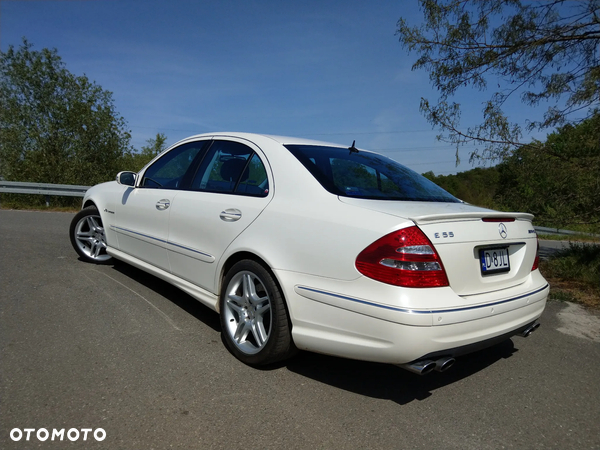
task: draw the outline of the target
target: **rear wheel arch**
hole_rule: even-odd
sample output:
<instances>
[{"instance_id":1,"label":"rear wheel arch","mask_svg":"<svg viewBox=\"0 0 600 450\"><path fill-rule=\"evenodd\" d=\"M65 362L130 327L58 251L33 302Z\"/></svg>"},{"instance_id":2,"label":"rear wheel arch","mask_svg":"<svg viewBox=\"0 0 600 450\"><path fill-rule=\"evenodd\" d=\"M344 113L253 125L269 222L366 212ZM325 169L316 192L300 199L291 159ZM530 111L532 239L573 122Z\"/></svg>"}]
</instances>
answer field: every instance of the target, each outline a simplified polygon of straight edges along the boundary
<instances>
[{"instance_id":1,"label":"rear wheel arch","mask_svg":"<svg viewBox=\"0 0 600 450\"><path fill-rule=\"evenodd\" d=\"M218 305L222 330L222 337L225 344L236 358L247 364L255 366L267 365L290 358L297 352L292 336L292 325L285 295L274 273L264 260L251 252L239 252L230 256L223 266L219 283L219 300ZM262 332L249 331L260 328ZM263 309L268 313L262 313Z\"/></svg>"},{"instance_id":2,"label":"rear wheel arch","mask_svg":"<svg viewBox=\"0 0 600 450\"><path fill-rule=\"evenodd\" d=\"M251 260L256 262L262 266L272 277L282 294L284 305L289 318L290 317L289 306L281 283L269 264L262 258L254 253L246 251L239 251L229 256L221 268L217 282L217 295L220 296L221 291L224 287L223 284L226 276L233 266L238 262L244 260Z\"/></svg>"},{"instance_id":3,"label":"rear wheel arch","mask_svg":"<svg viewBox=\"0 0 600 450\"><path fill-rule=\"evenodd\" d=\"M240 251L229 256L223 265L220 271L218 280L217 291L219 294L223 288L223 283L225 278L232 267L238 262L244 260L251 260L256 262L269 272L281 290L281 284L276 275L267 262L262 258L254 253L246 251Z\"/></svg>"}]
</instances>

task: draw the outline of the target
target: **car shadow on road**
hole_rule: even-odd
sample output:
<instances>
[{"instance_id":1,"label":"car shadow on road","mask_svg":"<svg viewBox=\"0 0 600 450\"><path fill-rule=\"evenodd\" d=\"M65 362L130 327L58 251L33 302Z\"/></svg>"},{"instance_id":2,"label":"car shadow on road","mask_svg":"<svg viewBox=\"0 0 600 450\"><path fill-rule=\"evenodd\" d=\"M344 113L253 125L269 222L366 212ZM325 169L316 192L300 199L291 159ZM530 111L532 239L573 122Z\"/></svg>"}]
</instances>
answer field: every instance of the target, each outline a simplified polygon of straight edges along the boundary
<instances>
[{"instance_id":1,"label":"car shadow on road","mask_svg":"<svg viewBox=\"0 0 600 450\"><path fill-rule=\"evenodd\" d=\"M402 405L417 400L424 400L432 395L432 391L459 381L487 368L502 359L506 359L518 351L510 339L490 348L458 358L452 368L442 373L436 372L423 376L414 374L392 365L352 360L308 352L301 352L290 360L259 368L263 370L278 370L285 369L300 375L328 385L364 396L391 400ZM219 315L179 289L160 279L130 265L116 261L112 268L168 300L217 332L221 332Z\"/></svg>"},{"instance_id":2,"label":"car shadow on road","mask_svg":"<svg viewBox=\"0 0 600 450\"><path fill-rule=\"evenodd\" d=\"M149 274L135 267L119 261L114 262L113 269L128 277L158 294L171 302L217 332L221 331L220 319L218 314L178 288L157 277Z\"/></svg>"},{"instance_id":3,"label":"car shadow on road","mask_svg":"<svg viewBox=\"0 0 600 450\"><path fill-rule=\"evenodd\" d=\"M361 395L381 399L388 399L402 405L407 404L415 400L423 400L432 395L432 391L459 381L487 368L502 359L508 358L518 351L511 340L507 340L490 348L458 358L454 366L445 372L441 373L435 371L425 376L421 376L392 365L364 362L351 360L306 352L302 352L295 358L287 363L287 369L298 374L325 384Z\"/></svg>"}]
</instances>

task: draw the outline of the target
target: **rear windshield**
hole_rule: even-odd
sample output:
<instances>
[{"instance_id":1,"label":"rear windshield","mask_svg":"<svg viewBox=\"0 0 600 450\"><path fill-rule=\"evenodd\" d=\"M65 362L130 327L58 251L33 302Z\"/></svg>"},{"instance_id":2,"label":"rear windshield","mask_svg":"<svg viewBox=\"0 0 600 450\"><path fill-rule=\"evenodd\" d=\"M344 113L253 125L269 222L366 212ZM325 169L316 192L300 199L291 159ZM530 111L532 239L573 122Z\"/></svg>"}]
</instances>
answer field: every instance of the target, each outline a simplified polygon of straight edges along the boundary
<instances>
[{"instance_id":1,"label":"rear windshield","mask_svg":"<svg viewBox=\"0 0 600 450\"><path fill-rule=\"evenodd\" d=\"M437 202L461 202L459 200L426 178L402 165L390 159L378 154L361 151L355 152L345 148L310 145L286 145L287 149L300 161L321 184L328 191L339 196L368 199Z\"/></svg>"}]
</instances>

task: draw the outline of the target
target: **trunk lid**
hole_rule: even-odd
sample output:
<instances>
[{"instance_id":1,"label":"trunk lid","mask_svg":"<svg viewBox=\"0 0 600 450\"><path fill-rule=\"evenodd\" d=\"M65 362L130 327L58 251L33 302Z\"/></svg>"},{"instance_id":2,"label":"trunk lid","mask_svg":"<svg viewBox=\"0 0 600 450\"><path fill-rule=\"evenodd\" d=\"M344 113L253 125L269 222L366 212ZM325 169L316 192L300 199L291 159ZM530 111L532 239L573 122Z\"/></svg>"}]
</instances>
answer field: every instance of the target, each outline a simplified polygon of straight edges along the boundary
<instances>
[{"instance_id":1,"label":"trunk lid","mask_svg":"<svg viewBox=\"0 0 600 450\"><path fill-rule=\"evenodd\" d=\"M460 297L495 291L512 287L525 282L531 271L537 250L537 236L531 222L533 215L524 213L499 212L462 203L436 203L381 201L340 197L340 201L359 207L377 211L413 221L425 234L433 244L443 263L451 287ZM482 255L486 265L491 263L492 269L482 270ZM500 259L500 268L493 264L494 258Z\"/></svg>"}]
</instances>

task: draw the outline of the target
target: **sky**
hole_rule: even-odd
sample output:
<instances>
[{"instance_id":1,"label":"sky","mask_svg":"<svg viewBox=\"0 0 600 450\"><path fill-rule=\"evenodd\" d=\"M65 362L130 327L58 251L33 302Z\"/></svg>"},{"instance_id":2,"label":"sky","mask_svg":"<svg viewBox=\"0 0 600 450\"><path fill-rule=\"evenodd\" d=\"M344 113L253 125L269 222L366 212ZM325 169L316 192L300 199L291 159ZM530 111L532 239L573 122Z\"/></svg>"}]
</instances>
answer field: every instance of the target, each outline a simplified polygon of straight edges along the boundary
<instances>
[{"instance_id":1,"label":"sky","mask_svg":"<svg viewBox=\"0 0 600 450\"><path fill-rule=\"evenodd\" d=\"M419 112L420 98L438 99L426 72L410 69L417 56L404 50L395 34L398 18L403 17L413 24L419 23L423 17L416 0L289 0L0 0L0 48L3 52L11 45L18 47L25 36L35 49L56 48L71 74L86 76L113 94L117 112L126 119L132 135L132 145L138 149L158 133L165 133L169 145L194 134L222 131L240 131L311 138L350 146L355 139L357 147L380 152L420 173L432 171L437 175L469 170L469 146L460 150L461 163L456 166L455 147L435 139L438 133ZM463 125L473 127L480 119L484 93L463 91L457 101L463 105ZM507 112L517 119L524 113L517 103Z\"/></svg>"}]
</instances>

